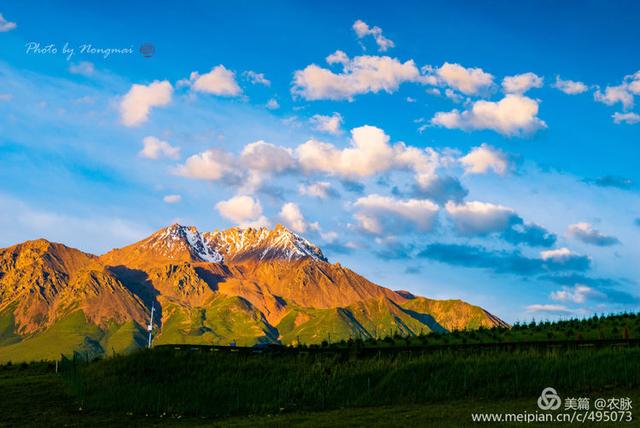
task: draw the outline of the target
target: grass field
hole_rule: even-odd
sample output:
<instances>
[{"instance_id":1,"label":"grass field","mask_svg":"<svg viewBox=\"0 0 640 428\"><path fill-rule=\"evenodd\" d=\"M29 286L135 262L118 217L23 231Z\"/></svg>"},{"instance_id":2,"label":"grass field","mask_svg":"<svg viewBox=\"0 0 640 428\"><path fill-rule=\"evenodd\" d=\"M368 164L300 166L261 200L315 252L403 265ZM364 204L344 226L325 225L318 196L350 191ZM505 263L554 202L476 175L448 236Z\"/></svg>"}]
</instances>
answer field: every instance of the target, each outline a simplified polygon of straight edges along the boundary
<instances>
[{"instance_id":1,"label":"grass field","mask_svg":"<svg viewBox=\"0 0 640 428\"><path fill-rule=\"evenodd\" d=\"M227 418L208 418L180 415L136 414L122 410L108 411L83 408L80 401L60 375L55 373L55 365L35 363L28 365L3 366L0 370L0 427L7 427L152 427L235 427L239 428L258 427L405 427L409 426L460 427L480 426L471 422L470 413L487 412L532 412L536 411L535 396L511 399L455 400L422 404L401 404L392 406L358 407L317 412L284 410L269 414ZM637 389L608 388L601 392L607 396L630 396L636 403L640 398L640 394ZM606 427L621 426L620 424L606 423L587 424L583 426ZM568 427L572 424L553 424L558 427ZM513 427L523 424L506 424L500 426ZM622 426L638 426L638 423L629 423Z\"/></svg>"},{"instance_id":2,"label":"grass field","mask_svg":"<svg viewBox=\"0 0 640 428\"><path fill-rule=\"evenodd\" d=\"M631 397L636 403L640 398L640 349L634 341L587 347L576 345L574 341L634 338L638 319L634 314L613 317L515 326L511 329L497 329L413 337L392 336L379 340L353 340L321 345L313 348L301 347L255 353L251 350L226 352L203 349L159 347L87 362L80 359L60 361L57 374L53 362L6 364L0 367L0 426L228 426L389 427L410 425L453 427L478 426L471 422L471 414L480 412L507 413L536 412L536 400L543 388L553 386L562 397ZM131 344L119 336L120 326L99 340L124 347ZM530 346L550 340L564 340L564 346ZM473 343L505 343L521 344L481 348ZM621 426L617 424L587 423L586 426ZM633 421L622 426L637 426Z\"/></svg>"}]
</instances>

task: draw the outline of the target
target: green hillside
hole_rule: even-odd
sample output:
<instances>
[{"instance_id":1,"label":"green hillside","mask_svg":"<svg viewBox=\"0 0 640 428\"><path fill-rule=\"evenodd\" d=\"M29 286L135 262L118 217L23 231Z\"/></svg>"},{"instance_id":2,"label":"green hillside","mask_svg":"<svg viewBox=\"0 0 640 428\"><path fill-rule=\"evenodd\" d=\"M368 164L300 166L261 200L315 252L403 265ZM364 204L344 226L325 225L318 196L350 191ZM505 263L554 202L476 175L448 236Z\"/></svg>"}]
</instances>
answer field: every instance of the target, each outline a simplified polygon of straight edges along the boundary
<instances>
[{"instance_id":1,"label":"green hillside","mask_svg":"<svg viewBox=\"0 0 640 428\"><path fill-rule=\"evenodd\" d=\"M104 332L94 325L87 322L84 314L80 311L76 311L57 322L48 329L40 333L27 337L20 341L0 348L0 362L32 360L54 360L59 359L61 355L72 356L75 351L89 358L104 354L100 341L104 336Z\"/></svg>"},{"instance_id":2,"label":"green hillside","mask_svg":"<svg viewBox=\"0 0 640 428\"><path fill-rule=\"evenodd\" d=\"M260 343L276 343L277 335L258 310L245 300L239 297L220 296L210 301L205 307L189 308L184 306L168 304L165 308L167 318L153 344L210 344L227 345L234 341L240 346L250 346Z\"/></svg>"}]
</instances>

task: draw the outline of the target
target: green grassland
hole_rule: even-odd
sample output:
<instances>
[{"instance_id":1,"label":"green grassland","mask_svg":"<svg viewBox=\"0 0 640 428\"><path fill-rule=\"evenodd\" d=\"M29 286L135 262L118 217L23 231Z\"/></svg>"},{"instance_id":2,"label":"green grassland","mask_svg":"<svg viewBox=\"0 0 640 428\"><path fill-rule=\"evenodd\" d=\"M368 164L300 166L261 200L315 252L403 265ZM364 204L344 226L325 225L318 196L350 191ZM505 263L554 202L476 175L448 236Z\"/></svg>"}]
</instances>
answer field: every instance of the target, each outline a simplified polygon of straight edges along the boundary
<instances>
[{"instance_id":1,"label":"green grassland","mask_svg":"<svg viewBox=\"0 0 640 428\"><path fill-rule=\"evenodd\" d=\"M345 358L337 354L295 355L183 352L159 349L88 363L66 361L56 369L55 363L37 363L0 366L0 427L107 427L118 426L159 427L402 427L409 426L472 427L471 414L483 412L515 413L537 411L536 399L543 387L553 385L562 396L629 397L637 403L640 398L640 348L607 348L596 350L503 352L493 351L480 353L452 351L415 355L401 354L362 358ZM634 426L638 424L586 423L586 427ZM552 424L563 427L571 424Z\"/></svg>"},{"instance_id":2,"label":"green grassland","mask_svg":"<svg viewBox=\"0 0 640 428\"><path fill-rule=\"evenodd\" d=\"M58 332L71 332L73 346L89 346L88 351L71 359L54 362L7 364L0 366L0 426L121 426L328 427L473 426L471 412L536 412L536 400L543 388L551 385L564 397L628 397L640 401L640 348L631 340L638 335L639 316L631 314L556 322L517 324L510 329L500 328L442 334L408 335L400 329L383 339L367 338L257 352L230 352L202 349L163 347L135 351L144 342L144 332L134 323L111 327L100 333L87 326L79 312L58 325ZM226 300L215 303L212 309L230 311L259 330L262 322L243 301ZM42 357L55 359L56 339L42 334L9 346L49 347L55 350L36 348ZM335 317L351 316L337 313L326 319L329 310L304 314L306 322L318 319L323 323L335 322ZM566 344L605 339L621 339L623 343L586 347ZM86 361L91 347L114 350L104 358ZM472 344L508 342L516 346L479 348ZM296 333L295 318L284 318L282 327ZM190 329L194 313L185 314L183 328ZM622 425L599 423L585 426L635 426L636 422ZM201 319L204 326L216 318L205 313ZM76 342L88 335L94 338L90 344ZM563 340L564 346L554 346L555 341ZM545 346L530 346L538 341Z\"/></svg>"},{"instance_id":3,"label":"green grassland","mask_svg":"<svg viewBox=\"0 0 640 428\"><path fill-rule=\"evenodd\" d=\"M154 343L157 345L162 344L220 344L227 345L232 342L236 342L238 346L252 346L259 343L277 343L277 334L268 324L260 312L243 299L235 296L220 296L201 308L189 308L177 305L165 305L165 310L171 314Z\"/></svg>"}]
</instances>

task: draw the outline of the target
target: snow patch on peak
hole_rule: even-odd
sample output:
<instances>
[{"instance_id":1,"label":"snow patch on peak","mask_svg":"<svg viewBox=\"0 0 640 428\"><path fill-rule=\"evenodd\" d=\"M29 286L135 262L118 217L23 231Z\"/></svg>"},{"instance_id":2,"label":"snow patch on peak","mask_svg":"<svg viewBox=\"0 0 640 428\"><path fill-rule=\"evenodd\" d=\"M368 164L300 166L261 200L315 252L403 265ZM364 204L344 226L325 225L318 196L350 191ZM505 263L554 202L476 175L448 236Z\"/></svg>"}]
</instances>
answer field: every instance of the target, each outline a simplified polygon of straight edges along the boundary
<instances>
[{"instance_id":1,"label":"snow patch on peak","mask_svg":"<svg viewBox=\"0 0 640 428\"><path fill-rule=\"evenodd\" d=\"M170 252L183 249L185 245L193 258L203 261L217 263L221 262L223 258L221 254L209 245L201 233L193 226L182 226L176 223L159 231L152 238L150 243L152 247L165 247Z\"/></svg>"},{"instance_id":2,"label":"snow patch on peak","mask_svg":"<svg viewBox=\"0 0 640 428\"><path fill-rule=\"evenodd\" d=\"M256 228L249 227L245 228L235 227L227 230L204 234L209 245L216 248L227 259L243 259L254 258L259 260L274 259L297 260L307 258L316 260L327 261L326 257L318 247L302 237L292 232L282 225L277 225L273 230L264 227Z\"/></svg>"}]
</instances>

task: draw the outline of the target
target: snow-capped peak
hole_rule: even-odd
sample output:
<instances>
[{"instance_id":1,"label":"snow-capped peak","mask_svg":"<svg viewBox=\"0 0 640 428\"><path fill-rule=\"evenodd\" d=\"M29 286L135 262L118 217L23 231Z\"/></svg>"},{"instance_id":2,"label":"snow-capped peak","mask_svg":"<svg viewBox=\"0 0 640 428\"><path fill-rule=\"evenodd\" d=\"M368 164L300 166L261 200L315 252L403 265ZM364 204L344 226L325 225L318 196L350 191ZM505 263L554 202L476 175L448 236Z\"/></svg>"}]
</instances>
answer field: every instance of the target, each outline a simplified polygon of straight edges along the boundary
<instances>
[{"instance_id":1,"label":"snow-capped peak","mask_svg":"<svg viewBox=\"0 0 640 428\"><path fill-rule=\"evenodd\" d=\"M254 258L260 260L274 259L295 260L307 258L318 260L327 261L321 250L316 246L302 237L292 232L282 225L278 225L272 230L265 227L255 228L244 228L236 227L226 230L203 234L207 242L228 260L240 260Z\"/></svg>"},{"instance_id":2,"label":"snow-capped peak","mask_svg":"<svg viewBox=\"0 0 640 428\"><path fill-rule=\"evenodd\" d=\"M213 248L209 246L201 233L194 226L183 226L178 224L174 224L153 234L149 243L154 249L167 251L170 253L174 251L182 251L185 245L191 256L197 260L217 263L223 260L222 255Z\"/></svg>"}]
</instances>

